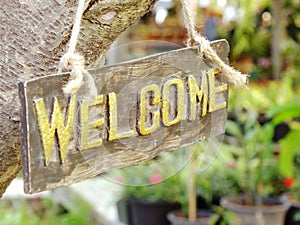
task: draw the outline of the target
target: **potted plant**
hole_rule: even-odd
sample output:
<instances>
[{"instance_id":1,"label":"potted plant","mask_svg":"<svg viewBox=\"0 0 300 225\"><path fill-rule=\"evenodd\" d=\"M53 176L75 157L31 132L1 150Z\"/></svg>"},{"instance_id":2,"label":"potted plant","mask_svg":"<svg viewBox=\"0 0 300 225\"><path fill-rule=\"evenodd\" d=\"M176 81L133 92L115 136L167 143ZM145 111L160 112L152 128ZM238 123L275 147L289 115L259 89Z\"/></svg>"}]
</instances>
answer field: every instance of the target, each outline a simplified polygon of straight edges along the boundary
<instances>
[{"instance_id":1,"label":"potted plant","mask_svg":"<svg viewBox=\"0 0 300 225\"><path fill-rule=\"evenodd\" d=\"M232 179L229 179L220 172L226 166L230 167L235 165L235 163L231 161L231 159L226 152L220 151L211 165L211 166L201 173L196 176L196 185L197 195L199 199L197 202L198 208L213 208L215 205L219 207L221 197L227 195L231 195L239 193L239 189Z\"/></svg>"},{"instance_id":2,"label":"potted plant","mask_svg":"<svg viewBox=\"0 0 300 225\"><path fill-rule=\"evenodd\" d=\"M122 204L119 204L119 208L124 208L124 204L126 205L125 212L119 211L119 215L125 215L122 220L130 225L152 225L154 224L169 225L166 215L168 212L176 209L180 209L183 196L183 190L181 178L179 171L182 166L184 166L184 161L185 157L180 154L184 151L178 150L175 154L168 152L163 153L158 157L151 161L135 166L114 171L114 180L122 185L122 193L120 197ZM176 165L174 160L178 163ZM182 158L183 162L180 161Z\"/></svg>"},{"instance_id":3,"label":"potted plant","mask_svg":"<svg viewBox=\"0 0 300 225\"><path fill-rule=\"evenodd\" d=\"M173 211L168 213L168 218L171 222L172 225L186 225L229 224L229 223L233 225L236 217L230 212L218 206L215 206L214 203L219 204L218 202L213 201L214 194L222 195L222 194L234 191L231 186L230 190L223 186L223 185L229 181L218 179L222 177L216 176L220 164L218 160L214 160L218 152L211 153L216 150L205 140L190 147L195 149L187 167L180 173L182 182L186 183L186 189L183 193L185 197L181 198L181 210ZM215 142L220 140L209 140L213 141L215 146ZM208 156L207 150L210 154Z\"/></svg>"},{"instance_id":4,"label":"potted plant","mask_svg":"<svg viewBox=\"0 0 300 225\"><path fill-rule=\"evenodd\" d=\"M211 191L204 186L204 181L214 176L213 172L207 173L205 171L199 174L197 168L201 159L196 156L202 155L203 147L207 143L200 143L190 147L170 153L168 152L162 154L157 158L152 161L147 162L140 166L145 169L140 169L139 166L135 167L130 167L117 171L114 176L117 182L123 184L123 189L121 198L124 206L124 202L127 206L124 214L126 218L122 220L130 225L165 224L179 225L184 224L191 224L195 225L202 224L208 224L210 219L218 221L221 214L227 215L231 214L223 210L218 210L219 214L213 214L212 210L207 210L201 209L197 212L196 198L198 193L206 197L207 201L211 201L210 195ZM171 155L175 156L163 165L158 162L163 158L167 158ZM177 165L186 166L182 169L177 166L177 170L172 169L172 165ZM168 211L172 211L168 216L170 222L166 221ZM207 190L208 194L204 194ZM200 215L200 219L196 217Z\"/></svg>"},{"instance_id":5,"label":"potted plant","mask_svg":"<svg viewBox=\"0 0 300 225\"><path fill-rule=\"evenodd\" d=\"M274 153L274 144L272 140L274 129L272 123L266 123L262 125L257 121L258 115L256 111L244 111L239 114L235 121L227 121L227 131L228 135L227 142L224 146L223 152L227 152L231 158L226 164L231 166L224 166L224 170L220 171L227 179L231 179L240 190L242 194L238 196L223 197L220 204L227 209L234 211L238 216L242 224L283 224L285 214L289 206L280 202L278 199L266 198L273 194L277 194L278 188L280 181L277 164L278 160Z\"/></svg>"},{"instance_id":6,"label":"potted plant","mask_svg":"<svg viewBox=\"0 0 300 225\"><path fill-rule=\"evenodd\" d=\"M189 224L197 225L208 224L208 221L213 214L212 211L206 210L202 210L197 213L201 218L197 218L196 214L196 184L195 182L196 170L195 166L197 162L196 155L192 147L176 151L185 151L186 156L177 153L173 160L169 161L168 165L157 166L152 167L151 164L158 164L159 158L163 158L167 155L176 153L164 153L153 161L150 161L144 164L145 169L138 170L136 167L131 167L120 170L122 176L118 178L124 186L123 185L122 199L126 199L127 208L128 212L126 213L128 218L126 222L130 225L151 225L156 224L165 225L170 224L174 225ZM175 171L168 166L170 164L176 164L184 166L188 161L188 166L181 170ZM176 173L170 177L174 172Z\"/></svg>"},{"instance_id":7,"label":"potted plant","mask_svg":"<svg viewBox=\"0 0 300 225\"><path fill-rule=\"evenodd\" d=\"M165 181L161 174L157 173L150 176L149 181L153 184L146 186L126 186L124 189L124 197L126 197L128 203L130 208L130 213L132 225L150 225L155 224L170 225L166 218L167 213L172 210L178 209L181 207L180 202L181 193L179 180L177 175L174 176Z\"/></svg>"},{"instance_id":8,"label":"potted plant","mask_svg":"<svg viewBox=\"0 0 300 225\"><path fill-rule=\"evenodd\" d=\"M210 210L201 209L197 212L196 198L196 194L202 193L210 202L210 194L205 195L205 186L200 180L204 181L214 174L205 172L199 174L197 173L199 162L199 158L197 157L202 149L201 145L206 144L200 143L192 147L184 149L171 153L164 153L154 160L141 165L146 169L140 169L137 167L131 167L119 170L115 177L117 182L123 184L122 198L122 202L127 205L125 213L121 213L127 218L122 221L130 225L165 224L179 225L183 224L186 225L190 224L195 225L209 224L210 219L215 220L215 224L223 214L227 216L230 214L223 210L216 210L220 213L216 215ZM176 154L173 159L161 166L159 162L161 158L165 158L174 153ZM180 165L184 166L188 161L188 164L183 170L173 170L171 165ZM193 147L197 146L195 152ZM153 164L159 166L150 166ZM169 222L167 221L168 216Z\"/></svg>"},{"instance_id":9,"label":"potted plant","mask_svg":"<svg viewBox=\"0 0 300 225\"><path fill-rule=\"evenodd\" d=\"M186 184L186 190L183 194L182 202L182 208L183 209L169 212L167 216L172 225L207 225L212 217L214 212L207 210L197 210L196 182L196 178L197 168L196 169L197 161L197 152L202 150L203 143L199 143L190 147L191 148L195 148L197 149L193 152L187 168L181 173L182 179Z\"/></svg>"}]
</instances>

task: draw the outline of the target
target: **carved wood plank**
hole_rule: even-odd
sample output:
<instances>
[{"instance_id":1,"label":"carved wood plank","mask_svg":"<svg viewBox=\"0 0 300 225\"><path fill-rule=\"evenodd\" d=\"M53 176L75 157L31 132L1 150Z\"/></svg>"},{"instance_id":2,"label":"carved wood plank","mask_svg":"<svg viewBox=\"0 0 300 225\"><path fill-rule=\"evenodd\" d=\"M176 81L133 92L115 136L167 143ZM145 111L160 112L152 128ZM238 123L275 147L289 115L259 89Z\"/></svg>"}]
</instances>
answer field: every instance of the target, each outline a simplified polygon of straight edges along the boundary
<instances>
[{"instance_id":1,"label":"carved wood plank","mask_svg":"<svg viewBox=\"0 0 300 225\"><path fill-rule=\"evenodd\" d=\"M25 189L26 193L33 193L71 184L107 171L113 168L120 168L136 164L152 159L162 151L173 150L225 132L225 125L227 114L228 88L226 79L214 66L209 64L199 53L199 47L193 47L173 51L111 66L90 70L94 78L98 93L97 99L91 99L85 95L85 83L76 95L65 96L62 91L63 86L68 82L69 74L62 74L42 77L20 83L20 98L22 102L22 143ZM227 61L229 47L227 41L219 41L212 44L223 60Z\"/></svg>"}]
</instances>

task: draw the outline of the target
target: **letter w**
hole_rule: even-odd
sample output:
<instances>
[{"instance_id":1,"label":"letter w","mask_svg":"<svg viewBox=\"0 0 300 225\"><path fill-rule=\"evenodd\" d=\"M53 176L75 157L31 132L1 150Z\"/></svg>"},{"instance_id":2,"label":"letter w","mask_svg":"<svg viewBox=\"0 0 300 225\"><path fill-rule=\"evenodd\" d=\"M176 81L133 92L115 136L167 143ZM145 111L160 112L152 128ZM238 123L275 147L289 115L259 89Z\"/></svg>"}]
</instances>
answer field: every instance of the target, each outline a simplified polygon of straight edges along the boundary
<instances>
[{"instance_id":1,"label":"letter w","mask_svg":"<svg viewBox=\"0 0 300 225\"><path fill-rule=\"evenodd\" d=\"M65 124L64 119L61 111L60 106L56 97L54 97L54 101L53 112L51 116L51 127L50 127L44 101L42 98L34 101L38 123L39 128L42 140L44 151L45 163L47 167L50 157L55 134L56 130L58 140L59 148L59 153L60 153L59 157L63 163L66 157L66 150L67 150L73 126L74 115L76 103L76 95L72 95L68 108L68 115L66 127Z\"/></svg>"}]
</instances>

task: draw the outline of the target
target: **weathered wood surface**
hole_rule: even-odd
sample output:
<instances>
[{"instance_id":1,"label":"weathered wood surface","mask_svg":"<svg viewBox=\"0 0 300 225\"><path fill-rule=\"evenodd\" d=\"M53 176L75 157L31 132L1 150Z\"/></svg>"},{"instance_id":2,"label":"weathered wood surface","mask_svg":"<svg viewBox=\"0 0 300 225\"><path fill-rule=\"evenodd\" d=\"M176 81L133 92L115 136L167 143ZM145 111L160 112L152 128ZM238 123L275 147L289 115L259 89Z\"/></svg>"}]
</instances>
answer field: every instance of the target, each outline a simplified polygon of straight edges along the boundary
<instances>
[{"instance_id":1,"label":"weathered wood surface","mask_svg":"<svg viewBox=\"0 0 300 225\"><path fill-rule=\"evenodd\" d=\"M69 39L77 6L77 1L73 0L49 0L45 1L37 0L12 0L1 2L0 13L0 84L0 197L10 182L17 174L21 168L21 159L19 147L20 143L19 120L19 104L17 86L18 80L47 75L52 74L57 70L57 65L61 56L66 50L66 46ZM105 53L111 44L118 36L122 32L152 8L156 0L87 0L78 46L77 50L84 54L88 64L94 63L99 56Z\"/></svg>"},{"instance_id":2,"label":"weathered wood surface","mask_svg":"<svg viewBox=\"0 0 300 225\"><path fill-rule=\"evenodd\" d=\"M23 162L26 192L33 193L51 189L80 181L115 168L121 168L150 160L163 151L174 150L194 143L206 138L213 137L224 133L227 114L228 89L227 82L222 73L204 60L199 52L199 47L192 47L160 54L133 61L91 70L98 92L99 99L98 103L85 95L85 83L76 95L77 102L69 99L75 99L74 95L70 97L64 95L62 89L68 80L69 74L64 74L42 77L20 83L20 96L22 103L22 138ZM229 48L226 41L213 42L213 47L223 59L227 60ZM53 122L55 98L57 98L60 108L64 115L64 119L59 122ZM72 130L69 134L60 127L54 140L54 129L52 135L48 135L51 127L58 126L63 127L69 126ZM73 124L67 125L72 115ZM85 114L83 105L89 106ZM196 89L202 91L202 94L196 94ZM68 147L63 151L63 145ZM44 115L40 113L45 109Z\"/></svg>"}]
</instances>

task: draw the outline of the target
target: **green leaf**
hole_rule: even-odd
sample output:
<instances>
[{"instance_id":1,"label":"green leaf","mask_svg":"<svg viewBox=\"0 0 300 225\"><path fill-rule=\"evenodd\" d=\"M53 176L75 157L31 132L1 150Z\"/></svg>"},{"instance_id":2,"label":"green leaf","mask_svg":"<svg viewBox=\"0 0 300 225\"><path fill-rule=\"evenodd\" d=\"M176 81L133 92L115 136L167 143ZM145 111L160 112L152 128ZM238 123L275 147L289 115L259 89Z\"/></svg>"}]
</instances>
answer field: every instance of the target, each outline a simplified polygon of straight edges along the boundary
<instances>
[{"instance_id":1,"label":"green leaf","mask_svg":"<svg viewBox=\"0 0 300 225\"><path fill-rule=\"evenodd\" d=\"M210 219L208 224L210 225L214 225L217 224L218 220L220 219L220 215L216 214L215 215L210 218L212 219Z\"/></svg>"},{"instance_id":2,"label":"green leaf","mask_svg":"<svg viewBox=\"0 0 300 225\"><path fill-rule=\"evenodd\" d=\"M240 124L237 123L231 120L228 120L226 123L226 132L229 134L238 138L239 137L243 134L242 133L241 129Z\"/></svg>"},{"instance_id":3,"label":"green leaf","mask_svg":"<svg viewBox=\"0 0 300 225\"><path fill-rule=\"evenodd\" d=\"M297 222L299 222L300 220L300 211L299 210L294 214L293 219Z\"/></svg>"},{"instance_id":4,"label":"green leaf","mask_svg":"<svg viewBox=\"0 0 300 225\"><path fill-rule=\"evenodd\" d=\"M294 131L290 131L286 137L280 141L280 147L281 149L279 161L279 170L283 176L293 176L294 170L294 161L295 153L300 151L300 131L296 130Z\"/></svg>"},{"instance_id":5,"label":"green leaf","mask_svg":"<svg viewBox=\"0 0 300 225\"><path fill-rule=\"evenodd\" d=\"M300 104L291 103L289 104L279 106L275 106L268 110L267 115L269 117L274 117L273 119L273 123L278 124L288 119L299 118L300 116Z\"/></svg>"},{"instance_id":6,"label":"green leaf","mask_svg":"<svg viewBox=\"0 0 300 225\"><path fill-rule=\"evenodd\" d=\"M257 122L257 118L258 116L257 112L251 112L247 113L245 124L245 129L248 130L252 128Z\"/></svg>"}]
</instances>

